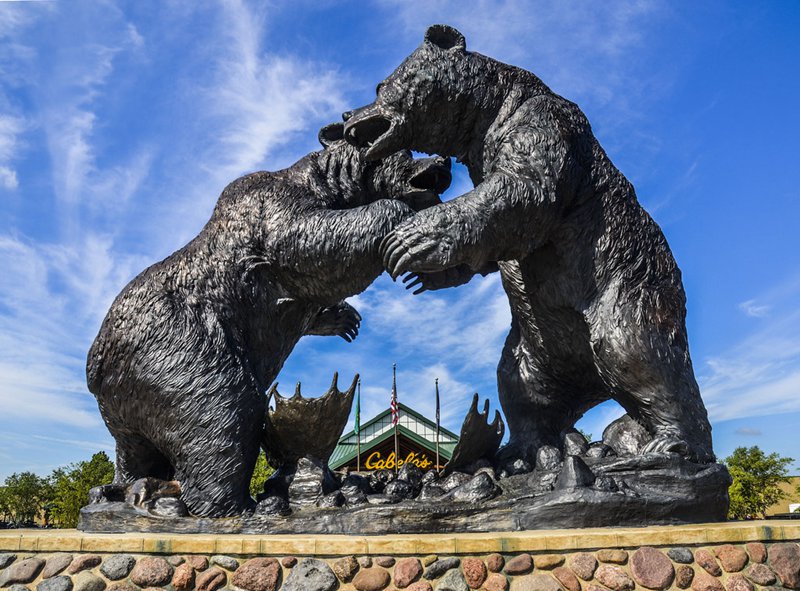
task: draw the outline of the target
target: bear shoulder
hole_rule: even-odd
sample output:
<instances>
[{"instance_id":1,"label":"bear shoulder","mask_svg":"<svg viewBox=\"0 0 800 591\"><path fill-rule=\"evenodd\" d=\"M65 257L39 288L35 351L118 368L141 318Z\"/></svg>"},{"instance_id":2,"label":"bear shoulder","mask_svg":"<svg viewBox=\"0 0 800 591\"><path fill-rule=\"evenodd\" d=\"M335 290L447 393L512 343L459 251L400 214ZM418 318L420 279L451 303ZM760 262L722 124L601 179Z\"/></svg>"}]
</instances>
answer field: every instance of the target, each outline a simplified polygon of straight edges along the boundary
<instances>
[{"instance_id":1,"label":"bear shoulder","mask_svg":"<svg viewBox=\"0 0 800 591\"><path fill-rule=\"evenodd\" d=\"M560 176L561 170L571 155L581 153L592 141L591 130L583 113L575 105L553 93L532 97L525 101L514 111L490 129L486 136L484 151L485 161L492 163L491 169L513 175L520 179L531 179L539 183L544 175L554 180Z\"/></svg>"}]
</instances>

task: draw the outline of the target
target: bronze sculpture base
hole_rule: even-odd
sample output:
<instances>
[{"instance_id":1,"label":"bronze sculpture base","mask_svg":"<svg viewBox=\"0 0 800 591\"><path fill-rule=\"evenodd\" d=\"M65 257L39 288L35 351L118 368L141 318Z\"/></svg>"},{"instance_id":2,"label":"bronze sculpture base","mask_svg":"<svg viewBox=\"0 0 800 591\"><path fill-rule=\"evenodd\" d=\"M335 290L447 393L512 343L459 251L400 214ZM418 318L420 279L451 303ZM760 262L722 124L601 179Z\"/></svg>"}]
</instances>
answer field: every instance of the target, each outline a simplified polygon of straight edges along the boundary
<instances>
[{"instance_id":1,"label":"bronze sculpture base","mask_svg":"<svg viewBox=\"0 0 800 591\"><path fill-rule=\"evenodd\" d=\"M410 500L395 504L377 505L371 503L342 508L294 507L290 515L248 515L230 518L159 517L123 502L88 505L82 511L78 529L90 532L138 532L282 534L310 533L374 535L389 533L476 532L585 527L659 525L721 521L726 519L730 478L725 467L719 464L698 464L684 460L674 454L650 454L631 458L602 458L587 462L598 479L591 485L570 482L567 469L558 474L539 471L509 477L498 481L503 493L490 500L476 503L429 500ZM606 490L609 481L615 482L617 490ZM529 492L538 487L542 492Z\"/></svg>"}]
</instances>

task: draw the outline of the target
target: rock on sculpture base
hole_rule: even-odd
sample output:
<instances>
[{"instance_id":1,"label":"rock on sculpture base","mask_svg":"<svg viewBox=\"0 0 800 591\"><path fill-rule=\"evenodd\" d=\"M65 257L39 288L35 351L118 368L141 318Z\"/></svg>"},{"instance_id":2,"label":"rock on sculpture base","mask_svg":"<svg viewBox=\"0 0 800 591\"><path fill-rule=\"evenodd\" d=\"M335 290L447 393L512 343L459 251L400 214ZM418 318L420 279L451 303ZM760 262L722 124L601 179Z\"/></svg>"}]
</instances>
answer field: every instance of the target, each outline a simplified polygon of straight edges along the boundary
<instances>
[{"instance_id":1,"label":"rock on sculpture base","mask_svg":"<svg viewBox=\"0 0 800 591\"><path fill-rule=\"evenodd\" d=\"M339 508L293 507L290 515L248 516L220 519L184 517L159 517L126 503L104 503L87 506L81 512L79 529L89 532L141 532L283 534L354 534L487 532L586 527L659 525L721 521L726 519L730 478L724 466L717 464L696 464L670 454L651 454L643 456L624 458L599 458L590 463L592 484L579 473L583 462L567 458L559 472L535 471L498 480L502 493L490 500L474 503L437 500L412 500L391 504L367 504Z\"/></svg>"}]
</instances>

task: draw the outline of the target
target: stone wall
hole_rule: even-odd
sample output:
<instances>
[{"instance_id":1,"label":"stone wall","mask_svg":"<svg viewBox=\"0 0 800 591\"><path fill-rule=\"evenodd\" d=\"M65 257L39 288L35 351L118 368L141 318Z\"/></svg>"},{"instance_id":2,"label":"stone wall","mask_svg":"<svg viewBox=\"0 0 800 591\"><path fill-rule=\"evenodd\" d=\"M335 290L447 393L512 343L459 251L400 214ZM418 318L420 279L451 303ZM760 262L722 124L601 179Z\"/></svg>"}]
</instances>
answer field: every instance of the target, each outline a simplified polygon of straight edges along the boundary
<instances>
[{"instance_id":1,"label":"stone wall","mask_svg":"<svg viewBox=\"0 0 800 591\"><path fill-rule=\"evenodd\" d=\"M595 530L582 536L580 531L548 537L546 533L526 538L524 534L507 538L485 535L446 538L471 551L410 555L408 549L436 546L436 538L388 537L363 539L338 536L325 540L294 537L266 540L257 538L185 539L138 538L127 536L40 536L35 543L22 536L15 540L0 531L0 586L11 591L130 591L164 589L168 591L223 591L230 588L246 591L376 591L400 589L411 591L467 591L471 589L525 591L618 591L684 589L695 591L750 591L800 589L800 546L792 535L800 526L764 528L765 536L746 535L724 526L710 526L705 535L718 529L721 533L710 537L739 539L734 543L696 543L586 548L593 535L609 536L615 530ZM639 536L654 542L661 538L696 540L696 536L676 528L661 528L653 538L651 527ZM197 551L203 544L238 549L235 553L221 554L171 551L180 545ZM385 552L350 553L330 551L338 545L344 550L352 550L354 541ZM290 553L277 551L308 548L310 541L325 552ZM548 550L487 551L498 548L548 546ZM148 541L148 553L123 551ZM765 541L746 539L761 536ZM56 551L60 547L77 551Z\"/></svg>"}]
</instances>

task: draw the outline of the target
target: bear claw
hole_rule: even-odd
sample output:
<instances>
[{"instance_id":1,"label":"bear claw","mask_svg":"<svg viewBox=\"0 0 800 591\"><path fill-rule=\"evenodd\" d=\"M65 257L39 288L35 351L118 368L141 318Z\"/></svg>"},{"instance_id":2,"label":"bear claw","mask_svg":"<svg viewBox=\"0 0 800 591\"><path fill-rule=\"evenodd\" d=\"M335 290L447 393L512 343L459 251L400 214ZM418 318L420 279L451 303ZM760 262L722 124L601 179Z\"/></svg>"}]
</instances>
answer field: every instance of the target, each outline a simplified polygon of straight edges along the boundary
<instances>
[{"instance_id":1,"label":"bear claw","mask_svg":"<svg viewBox=\"0 0 800 591\"><path fill-rule=\"evenodd\" d=\"M676 453L688 459L692 459L694 455L688 443L684 440L678 437L670 435L662 435L654 438L643 448L641 454L654 453Z\"/></svg>"}]
</instances>

